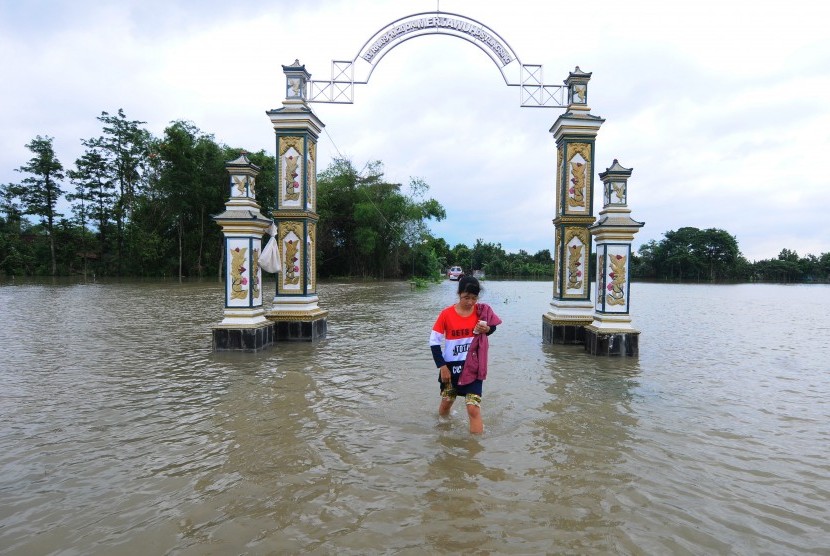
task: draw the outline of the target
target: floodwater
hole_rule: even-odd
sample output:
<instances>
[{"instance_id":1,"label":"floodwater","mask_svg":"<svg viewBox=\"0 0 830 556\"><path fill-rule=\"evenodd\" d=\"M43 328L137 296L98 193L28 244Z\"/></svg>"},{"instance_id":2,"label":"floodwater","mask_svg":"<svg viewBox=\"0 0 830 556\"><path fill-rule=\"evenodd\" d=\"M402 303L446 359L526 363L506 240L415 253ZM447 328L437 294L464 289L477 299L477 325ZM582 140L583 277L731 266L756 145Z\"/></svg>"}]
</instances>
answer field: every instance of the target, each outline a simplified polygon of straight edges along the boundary
<instances>
[{"instance_id":1,"label":"floodwater","mask_svg":"<svg viewBox=\"0 0 830 556\"><path fill-rule=\"evenodd\" d=\"M328 339L318 343L280 344L260 354L212 354L209 326L221 320L222 288L214 283L113 282L84 284L6 283L0 293L0 553L17 555L390 554L830 554L830 286L633 284L630 298L634 325L641 330L639 358L593 357L577 346L542 345L542 314L550 308L551 282L486 281L481 301L490 303L505 322L491 338L490 368L483 395L484 435L471 437L460 403L448 424L437 421L438 387L427 339L438 310L454 301L454 282L413 291L406 283L321 283L321 305L329 310Z\"/></svg>"}]
</instances>

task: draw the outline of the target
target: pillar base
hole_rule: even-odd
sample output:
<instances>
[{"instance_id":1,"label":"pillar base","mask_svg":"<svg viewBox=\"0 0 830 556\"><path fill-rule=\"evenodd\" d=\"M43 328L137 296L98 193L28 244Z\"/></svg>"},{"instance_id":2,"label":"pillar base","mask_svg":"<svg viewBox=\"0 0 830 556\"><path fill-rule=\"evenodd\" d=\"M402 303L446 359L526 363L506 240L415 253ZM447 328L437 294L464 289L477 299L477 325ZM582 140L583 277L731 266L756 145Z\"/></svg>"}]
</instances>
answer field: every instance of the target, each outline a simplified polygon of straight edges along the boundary
<instances>
[{"instance_id":1,"label":"pillar base","mask_svg":"<svg viewBox=\"0 0 830 556\"><path fill-rule=\"evenodd\" d=\"M588 326L584 328L585 341L584 345L586 351L593 355L602 356L624 356L637 357L639 352L639 336L640 332L635 330L616 330L618 331L598 329L592 326Z\"/></svg>"},{"instance_id":2,"label":"pillar base","mask_svg":"<svg viewBox=\"0 0 830 556\"><path fill-rule=\"evenodd\" d=\"M328 311L320 310L311 313L291 314L280 312L269 312L266 317L273 323L275 331L275 341L302 341L315 342L326 338L327 330L327 319Z\"/></svg>"},{"instance_id":3,"label":"pillar base","mask_svg":"<svg viewBox=\"0 0 830 556\"><path fill-rule=\"evenodd\" d=\"M552 344L583 344L585 340L585 326L590 324L591 320L563 319L552 318L549 313L543 316L543 343Z\"/></svg>"},{"instance_id":4,"label":"pillar base","mask_svg":"<svg viewBox=\"0 0 830 556\"><path fill-rule=\"evenodd\" d=\"M225 351L258 352L271 346L275 341L275 328L274 323L265 320L263 323L251 326L217 325L212 328L212 341L213 351Z\"/></svg>"}]
</instances>

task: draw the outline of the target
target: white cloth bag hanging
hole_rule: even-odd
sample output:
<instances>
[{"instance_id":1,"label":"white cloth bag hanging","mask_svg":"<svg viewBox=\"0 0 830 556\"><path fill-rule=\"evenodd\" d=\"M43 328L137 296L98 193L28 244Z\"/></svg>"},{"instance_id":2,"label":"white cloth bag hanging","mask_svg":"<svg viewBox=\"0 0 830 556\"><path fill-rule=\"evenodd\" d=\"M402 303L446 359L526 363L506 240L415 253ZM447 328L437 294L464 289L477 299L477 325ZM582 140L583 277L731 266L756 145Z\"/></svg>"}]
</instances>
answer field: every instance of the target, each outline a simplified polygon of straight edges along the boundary
<instances>
[{"instance_id":1,"label":"white cloth bag hanging","mask_svg":"<svg viewBox=\"0 0 830 556\"><path fill-rule=\"evenodd\" d=\"M276 237L278 230L273 222L267 232L271 237L263 249L259 259L259 264L262 270L271 273L276 273L280 271L282 267L280 254Z\"/></svg>"}]
</instances>

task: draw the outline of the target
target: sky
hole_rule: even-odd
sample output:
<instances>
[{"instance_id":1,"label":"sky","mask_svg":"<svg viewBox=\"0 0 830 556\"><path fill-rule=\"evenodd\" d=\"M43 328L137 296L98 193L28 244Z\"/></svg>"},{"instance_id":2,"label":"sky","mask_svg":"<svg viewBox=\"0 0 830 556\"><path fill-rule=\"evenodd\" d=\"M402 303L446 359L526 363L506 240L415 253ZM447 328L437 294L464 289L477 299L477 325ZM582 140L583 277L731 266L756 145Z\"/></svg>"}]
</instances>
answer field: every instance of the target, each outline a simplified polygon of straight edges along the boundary
<instances>
[{"instance_id":1,"label":"sky","mask_svg":"<svg viewBox=\"0 0 830 556\"><path fill-rule=\"evenodd\" d=\"M784 247L804 256L830 252L830 233L826 225L830 196L830 174L824 166L830 151L830 3L813 0L774 2L767 0L586 0L576 3L557 0L307 0L303 2L244 0L142 0L94 1L0 0L0 183L19 182L23 176L15 171L33 156L24 146L39 134L53 137L56 154L67 170L83 152L82 140L101 135L100 113L123 111L158 137L173 120L188 120L223 144L274 153L273 129L265 111L283 106L285 79L281 66L300 60L314 79L330 79L332 60L352 60L371 36L394 20L420 12L449 12L479 21L504 39L524 64L542 64L545 84L559 85L576 66L591 74L588 101L592 113L605 119L596 140L595 176L617 161L633 170L627 195L633 219L646 223L633 240L634 248L682 227L720 228L734 235L749 261L775 258ZM432 233L451 244L498 243L508 252L553 250L556 147L550 130L563 108L521 108L518 87L507 87L497 65L472 43L452 36L434 35L410 39L391 49L376 66L367 84L356 86L353 105L311 103L312 110L326 126L318 141L319 172L335 157L347 156L359 170L371 161L382 160L387 180L407 184L412 177L422 179L447 212L447 220L431 224ZM594 215L602 209L602 194L594 196Z\"/></svg>"}]
</instances>

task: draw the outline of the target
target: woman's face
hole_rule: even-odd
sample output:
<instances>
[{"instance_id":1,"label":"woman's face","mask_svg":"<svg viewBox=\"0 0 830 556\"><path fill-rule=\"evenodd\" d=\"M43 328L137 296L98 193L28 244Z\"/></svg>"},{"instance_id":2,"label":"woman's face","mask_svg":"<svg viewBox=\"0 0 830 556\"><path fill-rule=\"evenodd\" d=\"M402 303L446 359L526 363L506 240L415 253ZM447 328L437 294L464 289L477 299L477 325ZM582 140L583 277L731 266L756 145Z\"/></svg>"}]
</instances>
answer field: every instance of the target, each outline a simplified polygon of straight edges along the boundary
<instances>
[{"instance_id":1,"label":"woman's face","mask_svg":"<svg viewBox=\"0 0 830 556\"><path fill-rule=\"evenodd\" d=\"M465 310L471 310L475 304L479 296L474 294L468 293L463 293L459 295L459 303L461 308Z\"/></svg>"}]
</instances>

